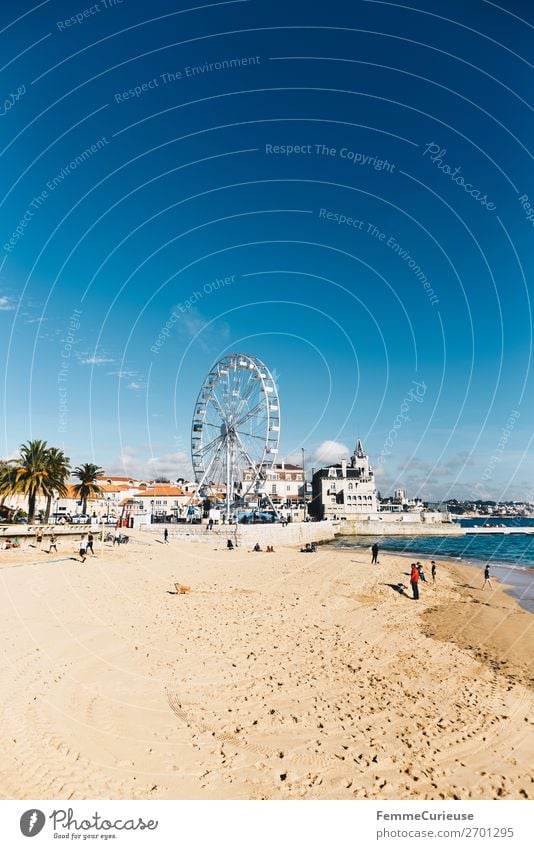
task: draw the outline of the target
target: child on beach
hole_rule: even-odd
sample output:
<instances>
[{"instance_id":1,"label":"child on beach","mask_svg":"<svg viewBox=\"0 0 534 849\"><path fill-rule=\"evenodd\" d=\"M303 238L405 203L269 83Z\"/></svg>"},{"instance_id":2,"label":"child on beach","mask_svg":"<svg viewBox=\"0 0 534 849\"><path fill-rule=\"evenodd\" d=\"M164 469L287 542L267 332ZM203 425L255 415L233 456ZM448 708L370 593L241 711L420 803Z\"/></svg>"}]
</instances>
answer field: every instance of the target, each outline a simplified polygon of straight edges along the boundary
<instances>
[{"instance_id":1,"label":"child on beach","mask_svg":"<svg viewBox=\"0 0 534 849\"><path fill-rule=\"evenodd\" d=\"M487 583L492 591L493 587L491 582L490 573L490 567L488 563L485 567L484 578L484 583L482 589L483 590L485 589L486 585Z\"/></svg>"},{"instance_id":2,"label":"child on beach","mask_svg":"<svg viewBox=\"0 0 534 849\"><path fill-rule=\"evenodd\" d=\"M43 533L42 528L39 528L36 533L36 544L38 548L41 548L42 543L43 539Z\"/></svg>"},{"instance_id":3,"label":"child on beach","mask_svg":"<svg viewBox=\"0 0 534 849\"><path fill-rule=\"evenodd\" d=\"M422 582L426 582L426 577L425 577L422 564L418 562L417 567L419 574L420 579Z\"/></svg>"},{"instance_id":4,"label":"child on beach","mask_svg":"<svg viewBox=\"0 0 534 849\"><path fill-rule=\"evenodd\" d=\"M94 537L91 531L88 533L87 544L87 551L89 551L90 550L92 555L95 556L94 553L93 547Z\"/></svg>"},{"instance_id":5,"label":"child on beach","mask_svg":"<svg viewBox=\"0 0 534 849\"><path fill-rule=\"evenodd\" d=\"M435 561L432 561L431 564L431 571L432 579L433 583L435 583L436 571L436 566Z\"/></svg>"},{"instance_id":6,"label":"child on beach","mask_svg":"<svg viewBox=\"0 0 534 849\"><path fill-rule=\"evenodd\" d=\"M50 554L52 550L53 548L57 554L57 540L56 535L52 533L50 536L50 540L48 553Z\"/></svg>"}]
</instances>

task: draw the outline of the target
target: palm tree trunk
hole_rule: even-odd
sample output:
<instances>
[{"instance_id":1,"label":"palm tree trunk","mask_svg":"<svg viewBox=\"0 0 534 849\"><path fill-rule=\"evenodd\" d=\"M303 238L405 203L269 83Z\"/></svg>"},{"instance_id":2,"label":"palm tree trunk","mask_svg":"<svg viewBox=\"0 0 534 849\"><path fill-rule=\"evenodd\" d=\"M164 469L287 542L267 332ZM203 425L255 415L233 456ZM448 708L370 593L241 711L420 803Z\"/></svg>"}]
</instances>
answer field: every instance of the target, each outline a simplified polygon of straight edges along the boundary
<instances>
[{"instance_id":1,"label":"palm tree trunk","mask_svg":"<svg viewBox=\"0 0 534 849\"><path fill-rule=\"evenodd\" d=\"M52 495L48 495L47 498L44 521L45 524L48 524L50 516L52 500Z\"/></svg>"},{"instance_id":2,"label":"palm tree trunk","mask_svg":"<svg viewBox=\"0 0 534 849\"><path fill-rule=\"evenodd\" d=\"M36 492L30 492L28 500L28 524L32 524L34 521L35 510L36 498Z\"/></svg>"},{"instance_id":3,"label":"palm tree trunk","mask_svg":"<svg viewBox=\"0 0 534 849\"><path fill-rule=\"evenodd\" d=\"M86 495L83 499L83 504L82 511L85 516L87 513L87 501L88 499Z\"/></svg>"}]
</instances>

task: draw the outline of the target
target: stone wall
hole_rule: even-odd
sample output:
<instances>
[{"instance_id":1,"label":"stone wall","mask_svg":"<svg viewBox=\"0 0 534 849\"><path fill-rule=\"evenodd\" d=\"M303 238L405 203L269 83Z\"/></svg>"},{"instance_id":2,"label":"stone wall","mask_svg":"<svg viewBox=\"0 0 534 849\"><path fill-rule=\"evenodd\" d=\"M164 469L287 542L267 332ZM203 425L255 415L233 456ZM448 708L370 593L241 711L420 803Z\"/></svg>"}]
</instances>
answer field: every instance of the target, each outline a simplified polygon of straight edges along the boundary
<instances>
[{"instance_id":1,"label":"stone wall","mask_svg":"<svg viewBox=\"0 0 534 849\"><path fill-rule=\"evenodd\" d=\"M431 522L433 523L401 521L383 520L374 521L364 520L362 521L346 521L338 522L336 526L336 535L361 535L378 537L383 536L424 536L428 535L439 536L465 536L465 529L454 523Z\"/></svg>"},{"instance_id":2,"label":"stone wall","mask_svg":"<svg viewBox=\"0 0 534 849\"><path fill-rule=\"evenodd\" d=\"M141 525L141 531L162 536L165 528L169 531L169 539L181 539L193 542L216 543L220 545L229 538L239 546L252 548L257 541L263 549L268 545L300 545L310 542L326 542L334 539L335 531L335 525L331 521L314 522L290 523L284 527L280 524L242 525L214 525L212 531L207 531L207 525L169 524Z\"/></svg>"}]
</instances>

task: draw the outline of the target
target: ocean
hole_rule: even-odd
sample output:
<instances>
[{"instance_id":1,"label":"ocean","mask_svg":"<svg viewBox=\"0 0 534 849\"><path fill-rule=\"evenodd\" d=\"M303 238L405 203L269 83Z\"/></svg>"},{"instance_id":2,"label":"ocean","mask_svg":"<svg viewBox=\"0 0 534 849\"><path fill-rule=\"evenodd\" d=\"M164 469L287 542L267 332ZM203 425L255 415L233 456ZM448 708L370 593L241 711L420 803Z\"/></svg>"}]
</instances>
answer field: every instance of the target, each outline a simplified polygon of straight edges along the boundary
<instances>
[{"instance_id":1,"label":"ocean","mask_svg":"<svg viewBox=\"0 0 534 849\"><path fill-rule=\"evenodd\" d=\"M518 532L513 534L470 535L458 537L422 536L407 537L353 536L339 536L330 546L344 549L349 548L368 549L376 541L384 551L394 551L409 557L417 554L420 559L456 559L466 564L483 569L487 562L491 567L491 573L504 582L511 585L510 594L516 598L526 610L534 613L534 534L522 534L520 530L521 526L534 526L534 519L461 519L458 524L465 527L488 525L501 525L517 528Z\"/></svg>"}]
</instances>

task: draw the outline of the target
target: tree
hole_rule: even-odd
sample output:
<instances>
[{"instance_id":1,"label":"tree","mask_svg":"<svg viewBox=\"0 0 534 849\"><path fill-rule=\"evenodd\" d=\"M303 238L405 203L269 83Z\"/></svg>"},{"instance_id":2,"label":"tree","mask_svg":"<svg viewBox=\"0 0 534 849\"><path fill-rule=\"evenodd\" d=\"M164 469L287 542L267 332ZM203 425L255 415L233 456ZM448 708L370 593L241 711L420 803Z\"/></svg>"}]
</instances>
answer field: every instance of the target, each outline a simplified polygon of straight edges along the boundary
<instances>
[{"instance_id":1,"label":"tree","mask_svg":"<svg viewBox=\"0 0 534 849\"><path fill-rule=\"evenodd\" d=\"M52 492L50 476L49 459L49 450L45 440L32 440L20 445L20 457L9 462L0 473L0 490L3 495L12 494L21 494L28 497L28 524L32 524L34 520L36 499L39 494L48 495Z\"/></svg>"},{"instance_id":2,"label":"tree","mask_svg":"<svg viewBox=\"0 0 534 849\"><path fill-rule=\"evenodd\" d=\"M44 524L49 522L52 500L54 494L58 497L62 497L66 496L68 491L66 483L70 473L70 458L66 457L64 453L61 449L50 447L48 450L48 459L50 490L47 495L47 501L44 518Z\"/></svg>"},{"instance_id":3,"label":"tree","mask_svg":"<svg viewBox=\"0 0 534 849\"><path fill-rule=\"evenodd\" d=\"M78 497L82 499L83 503L82 511L85 515L87 511L87 501L90 496L100 494L102 491L101 487L96 483L97 478L104 474L104 470L95 464L90 463L86 463L75 468L73 474L80 482L73 487Z\"/></svg>"},{"instance_id":4,"label":"tree","mask_svg":"<svg viewBox=\"0 0 534 849\"><path fill-rule=\"evenodd\" d=\"M0 509L3 508L7 495L11 494L14 481L14 473L15 469L13 461L0 460Z\"/></svg>"}]
</instances>

